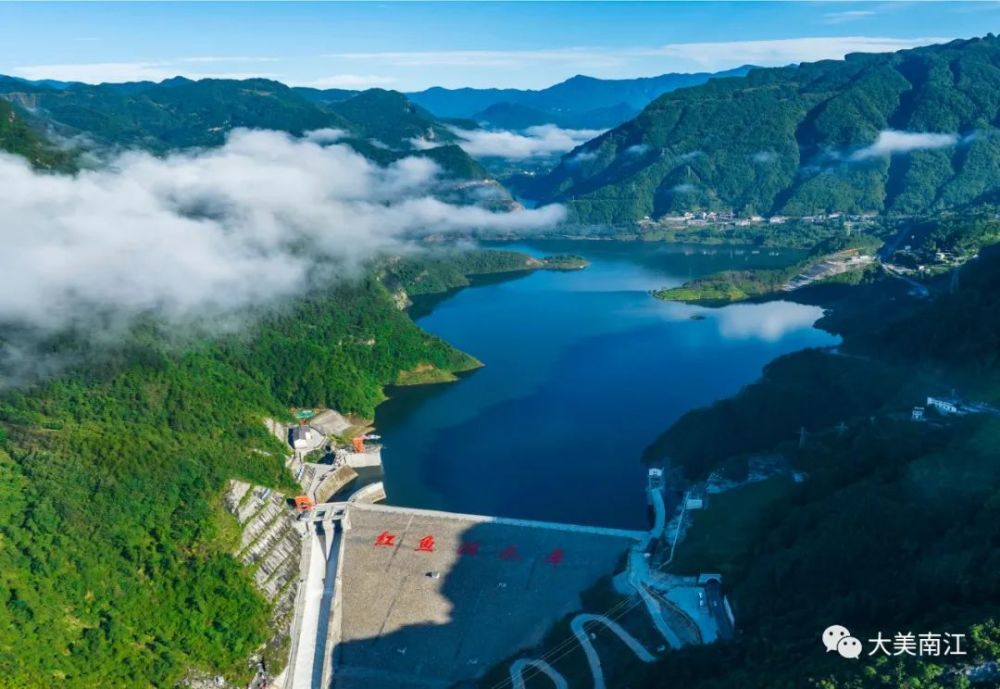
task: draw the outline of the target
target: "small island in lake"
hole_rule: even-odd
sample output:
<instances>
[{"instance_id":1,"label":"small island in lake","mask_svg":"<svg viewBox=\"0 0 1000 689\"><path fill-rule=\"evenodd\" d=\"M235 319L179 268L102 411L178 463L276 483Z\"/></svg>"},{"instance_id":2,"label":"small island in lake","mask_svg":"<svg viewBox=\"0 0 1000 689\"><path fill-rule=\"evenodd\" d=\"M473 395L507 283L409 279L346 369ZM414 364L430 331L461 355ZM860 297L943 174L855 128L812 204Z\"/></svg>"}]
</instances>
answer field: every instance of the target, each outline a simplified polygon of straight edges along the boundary
<instances>
[{"instance_id":1,"label":"small island in lake","mask_svg":"<svg viewBox=\"0 0 1000 689\"><path fill-rule=\"evenodd\" d=\"M586 268L589 264L587 260L577 255L562 254L545 257L539 260L543 263L545 269L552 270L578 270Z\"/></svg>"}]
</instances>

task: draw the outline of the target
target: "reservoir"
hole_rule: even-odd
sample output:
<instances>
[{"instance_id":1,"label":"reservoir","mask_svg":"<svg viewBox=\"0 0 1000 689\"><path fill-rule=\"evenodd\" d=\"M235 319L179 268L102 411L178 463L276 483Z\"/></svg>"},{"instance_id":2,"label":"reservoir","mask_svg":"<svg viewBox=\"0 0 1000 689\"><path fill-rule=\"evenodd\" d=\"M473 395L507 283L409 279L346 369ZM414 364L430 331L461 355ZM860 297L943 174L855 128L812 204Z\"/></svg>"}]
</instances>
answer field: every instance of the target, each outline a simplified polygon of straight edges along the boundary
<instances>
[{"instance_id":1,"label":"reservoir","mask_svg":"<svg viewBox=\"0 0 1000 689\"><path fill-rule=\"evenodd\" d=\"M486 365L455 383L390 390L391 399L377 409L376 426L383 439L388 503L412 507L628 528L647 527L643 449L684 413L730 395L757 379L766 363L793 350L837 344L839 338L813 327L822 310L789 302L746 304L711 309L655 300L647 292L721 270L785 265L798 256L788 251L751 253L750 249L633 242L551 240L491 245L539 256L570 253L585 257L592 265L577 272L536 271L521 276L480 280L473 286L415 306L418 325L479 359Z\"/></svg>"}]
</instances>

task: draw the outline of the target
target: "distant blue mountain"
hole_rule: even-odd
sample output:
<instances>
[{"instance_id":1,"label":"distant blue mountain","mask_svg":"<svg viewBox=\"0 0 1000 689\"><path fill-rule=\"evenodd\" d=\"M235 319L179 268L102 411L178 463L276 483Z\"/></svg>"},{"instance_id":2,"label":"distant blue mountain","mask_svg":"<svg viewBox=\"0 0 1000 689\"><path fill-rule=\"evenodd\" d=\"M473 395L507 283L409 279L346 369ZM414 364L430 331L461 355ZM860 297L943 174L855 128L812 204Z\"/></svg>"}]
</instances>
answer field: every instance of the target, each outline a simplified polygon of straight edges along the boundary
<instances>
[{"instance_id":1,"label":"distant blue mountain","mask_svg":"<svg viewBox=\"0 0 1000 689\"><path fill-rule=\"evenodd\" d=\"M743 76L753 67L743 66L738 68L716 73L673 73L647 78L608 80L579 75L553 86L539 90L462 88L456 89L434 88L407 94L409 99L438 117L471 119L502 128L519 128L548 123L577 128L606 128L615 126L630 119L660 95L684 87L701 85L714 77Z\"/></svg>"},{"instance_id":2,"label":"distant blue mountain","mask_svg":"<svg viewBox=\"0 0 1000 689\"><path fill-rule=\"evenodd\" d=\"M0 75L0 85L17 83L43 87L51 89L60 90L67 88L78 82L66 82L48 79L42 80L31 80L5 75Z\"/></svg>"}]
</instances>

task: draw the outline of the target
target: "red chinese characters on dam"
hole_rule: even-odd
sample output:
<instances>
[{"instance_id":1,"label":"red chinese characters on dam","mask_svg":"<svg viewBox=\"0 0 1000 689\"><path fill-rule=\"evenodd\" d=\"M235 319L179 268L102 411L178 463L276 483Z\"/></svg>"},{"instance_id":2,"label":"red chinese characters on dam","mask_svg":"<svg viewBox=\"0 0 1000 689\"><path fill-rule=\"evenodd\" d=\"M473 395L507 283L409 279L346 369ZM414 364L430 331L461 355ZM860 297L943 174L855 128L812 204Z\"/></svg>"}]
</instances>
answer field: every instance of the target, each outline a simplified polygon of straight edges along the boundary
<instances>
[{"instance_id":1,"label":"red chinese characters on dam","mask_svg":"<svg viewBox=\"0 0 1000 689\"><path fill-rule=\"evenodd\" d=\"M384 531L378 535L375 540L375 546L395 546L395 541L396 535L388 532L389 531Z\"/></svg>"},{"instance_id":2,"label":"red chinese characters on dam","mask_svg":"<svg viewBox=\"0 0 1000 689\"><path fill-rule=\"evenodd\" d=\"M506 547L499 555L500 559L505 560L519 560L520 556L515 545L512 544Z\"/></svg>"},{"instance_id":3,"label":"red chinese characters on dam","mask_svg":"<svg viewBox=\"0 0 1000 689\"><path fill-rule=\"evenodd\" d=\"M479 542L475 541L468 541L461 544L457 550L458 555L465 555L474 556L478 554L479 550Z\"/></svg>"},{"instance_id":4,"label":"red chinese characters on dam","mask_svg":"<svg viewBox=\"0 0 1000 689\"><path fill-rule=\"evenodd\" d=\"M554 566L558 566L562 561L564 557L564 550L561 548L555 548L546 558L545 562Z\"/></svg>"},{"instance_id":5,"label":"red chinese characters on dam","mask_svg":"<svg viewBox=\"0 0 1000 689\"><path fill-rule=\"evenodd\" d=\"M480 543L476 541L464 541L457 547L456 554L464 556L477 556L480 552ZM377 535L374 541L374 547L393 547L397 545L396 541L397 535L384 530ZM509 544L496 555L499 559L507 561L516 561L521 559L521 554L515 544ZM435 537L429 534L420 538L414 551L431 553L435 551ZM554 567L560 565L566 556L563 548L555 548L544 557L544 562Z\"/></svg>"}]
</instances>

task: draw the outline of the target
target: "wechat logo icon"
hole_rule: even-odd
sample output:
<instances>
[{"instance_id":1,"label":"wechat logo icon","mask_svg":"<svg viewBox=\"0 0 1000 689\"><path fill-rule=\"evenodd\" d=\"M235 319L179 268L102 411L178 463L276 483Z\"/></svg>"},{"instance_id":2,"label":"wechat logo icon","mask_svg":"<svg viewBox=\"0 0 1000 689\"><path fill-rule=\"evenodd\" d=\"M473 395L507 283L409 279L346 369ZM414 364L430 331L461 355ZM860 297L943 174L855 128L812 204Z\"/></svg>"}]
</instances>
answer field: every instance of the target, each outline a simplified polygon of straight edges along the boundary
<instances>
[{"instance_id":1,"label":"wechat logo icon","mask_svg":"<svg viewBox=\"0 0 1000 689\"><path fill-rule=\"evenodd\" d=\"M843 658L850 659L858 659L862 651L862 645L859 639L852 636L846 627L839 625L832 625L823 632L822 640L827 652L838 652Z\"/></svg>"}]
</instances>

